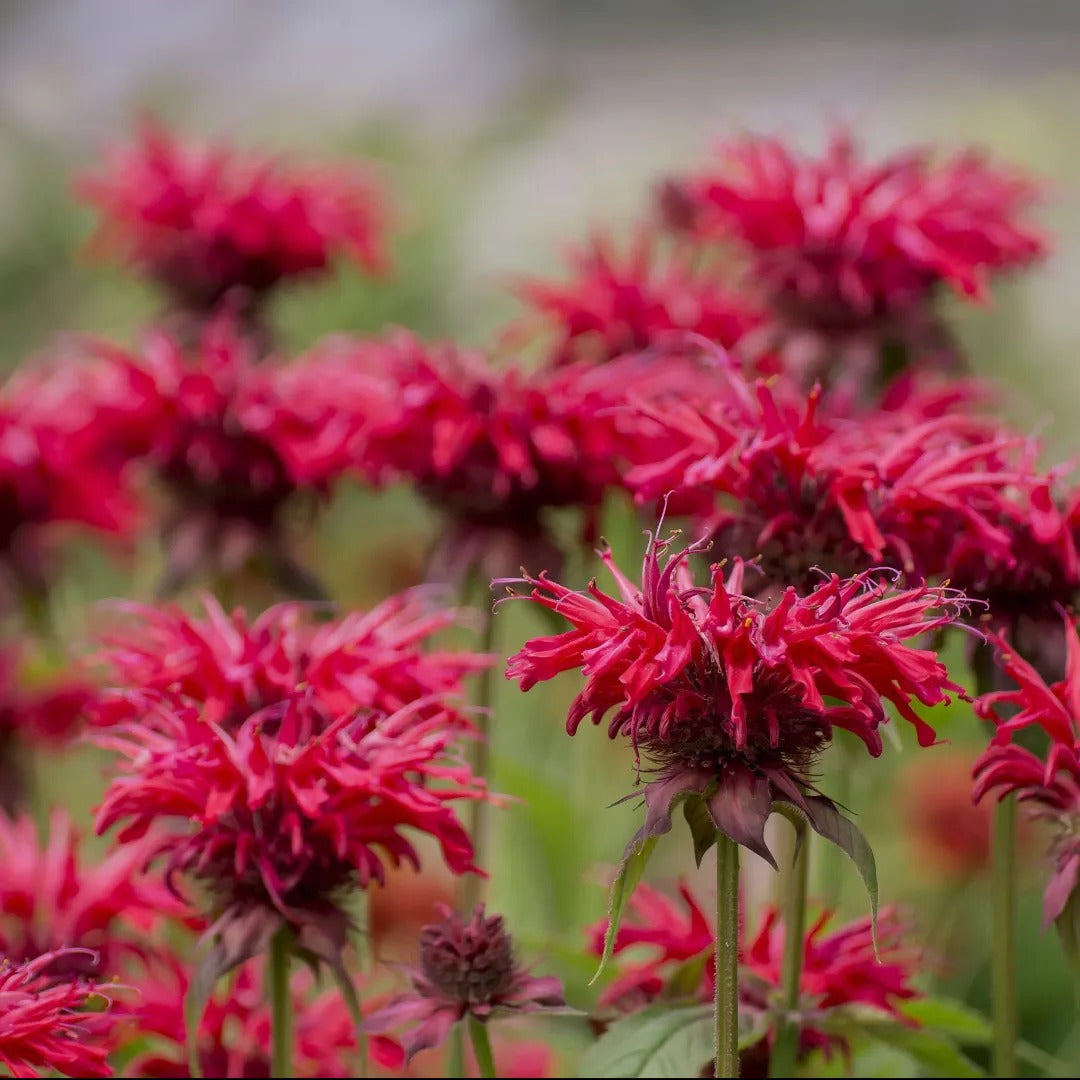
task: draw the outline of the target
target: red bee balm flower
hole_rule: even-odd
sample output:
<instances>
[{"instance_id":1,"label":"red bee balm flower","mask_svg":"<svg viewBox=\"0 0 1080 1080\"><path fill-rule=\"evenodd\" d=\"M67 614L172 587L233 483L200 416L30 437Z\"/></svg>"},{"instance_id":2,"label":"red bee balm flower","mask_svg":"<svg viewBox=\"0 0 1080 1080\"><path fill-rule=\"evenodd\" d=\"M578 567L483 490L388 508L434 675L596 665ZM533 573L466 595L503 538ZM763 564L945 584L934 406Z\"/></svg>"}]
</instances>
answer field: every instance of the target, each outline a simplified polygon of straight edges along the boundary
<instances>
[{"instance_id":1,"label":"red bee balm flower","mask_svg":"<svg viewBox=\"0 0 1080 1080\"><path fill-rule=\"evenodd\" d=\"M118 684L133 689L176 694L200 706L203 718L232 731L261 709L287 701L301 690L324 711L327 722L337 715L368 711L378 717L412 705L419 717L438 715L455 719L459 727L469 726L465 715L452 713L445 699L465 697L464 678L491 665L492 657L468 652L424 651L434 636L462 621L463 612L435 606L433 590L421 587L392 596L368 612L353 612L336 621L317 623L306 606L292 602L271 607L249 623L240 609L228 616L213 597L203 594L206 616L200 619L176 607L123 604L120 608L134 620L109 636L105 657ZM114 696L96 709L99 723L134 718L132 701Z\"/></svg>"},{"instance_id":2,"label":"red bee balm flower","mask_svg":"<svg viewBox=\"0 0 1080 1080\"><path fill-rule=\"evenodd\" d=\"M903 941L907 927L894 908L881 911L877 924L877 954L870 918L833 928L833 914L825 911L806 931L800 980L800 1057L820 1048L827 1056L837 1049L846 1050L846 1042L824 1023L830 1013L849 1006L867 1007L905 1023L910 1023L899 1010L900 1003L920 996L912 985L919 953ZM602 1000L622 1011L633 1011L659 998L689 961L700 959L701 979L693 989L682 986L704 1003L713 1001L715 934L709 917L689 888L680 883L681 904L646 885L639 885L630 903L630 913L616 934L614 952L651 950L650 958L630 966L606 989ZM768 1052L774 1040L782 1003L780 995L784 929L778 910L768 907L756 932L743 927L740 945L740 1014L767 1015L770 1019L762 1042L743 1051L740 1076L763 1076L767 1074ZM600 956L607 931L606 921L590 932L590 951Z\"/></svg>"},{"instance_id":3,"label":"red bee balm flower","mask_svg":"<svg viewBox=\"0 0 1080 1080\"><path fill-rule=\"evenodd\" d=\"M173 337L157 331L148 334L140 354L129 354L101 343L92 347L143 391L142 433L144 454L172 502L163 531L169 562L161 591L172 592L200 570L234 573L256 555L263 559L273 580L293 594L321 597L322 589L291 557L285 545L283 513L301 497L323 499L352 462L343 449L365 412L352 399L362 392L353 382L341 385L337 409L331 409L325 391L314 401L309 393L308 362L303 357L289 366L270 359L260 361L255 348L228 318L220 318L207 326L196 348L186 350Z\"/></svg>"},{"instance_id":4,"label":"red bee balm flower","mask_svg":"<svg viewBox=\"0 0 1080 1080\"><path fill-rule=\"evenodd\" d=\"M266 1001L260 965L254 961L242 967L228 986L211 997L196 1035L201 1076L245 1077L270 1076L271 1011ZM134 1035L142 1049L125 1071L132 1077L190 1077L184 1007L189 979L182 964L174 959L166 968L150 970L148 979L138 982L139 998L134 1010L139 1028ZM297 1077L336 1077L356 1075L358 1050L354 1022L343 999L333 992L310 993L304 986L309 980L299 975L293 979L294 1059ZM369 1044L372 1060L385 1069L397 1069L402 1065L402 1049L390 1039L376 1037Z\"/></svg>"},{"instance_id":5,"label":"red bee balm flower","mask_svg":"<svg viewBox=\"0 0 1080 1080\"><path fill-rule=\"evenodd\" d=\"M209 891L217 921L208 934L217 941L219 974L264 949L279 926L291 926L301 947L336 966L344 949L348 918L337 902L347 889L383 879L383 860L419 866L419 855L404 829L432 836L455 874L473 871L473 848L449 801L482 796L482 788L465 767L447 759L454 728L443 715L420 720L411 708L377 721L349 710L328 722L313 695L301 690L288 700L256 712L227 731L179 699L140 697L142 717L100 735L98 742L123 754L129 764L107 791L96 821L99 833L124 820L120 843L141 839L159 821L184 824L159 835L154 849L167 858L167 880L188 872Z\"/></svg>"},{"instance_id":6,"label":"red bee balm flower","mask_svg":"<svg viewBox=\"0 0 1080 1080\"><path fill-rule=\"evenodd\" d=\"M840 132L821 158L801 156L776 139L748 136L719 146L726 168L675 183L681 198L678 224L702 235L741 242L750 258L752 279L766 287L776 308L793 313L797 321L821 327L846 326L918 306L942 283L966 295L982 299L989 273L1023 266L1045 254L1045 240L1022 216L1037 198L1037 187L1030 180L991 165L973 149L938 164L923 150L907 151L874 164L861 161L851 136Z\"/></svg>"},{"instance_id":7,"label":"red bee balm flower","mask_svg":"<svg viewBox=\"0 0 1080 1080\"><path fill-rule=\"evenodd\" d=\"M729 290L720 267L701 262L700 254L680 247L670 252L661 251L659 237L642 232L629 252L621 258L608 238L598 237L585 248L571 252L570 263L574 275L564 283L526 279L517 290L524 301L546 319L558 336L551 359L556 365L580 360L605 361L652 346L677 343L682 334L693 333L731 349L761 317Z\"/></svg>"},{"instance_id":8,"label":"red bee balm flower","mask_svg":"<svg viewBox=\"0 0 1080 1080\"><path fill-rule=\"evenodd\" d=\"M997 728L990 745L975 764L975 801L992 792L1000 799L1013 794L1030 808L1032 816L1049 821L1055 830L1050 853L1054 871L1044 894L1044 926L1058 919L1064 937L1074 948L1080 945L1080 803L1080 640L1072 620L1066 620L1066 672L1064 680L1048 684L1032 665L1019 656L1001 636L989 635L998 650L999 664L1017 686L985 694L976 701L976 712L995 721ZM1033 725L1042 729L1051 740L1045 759L1010 741L1014 733ZM1071 911L1071 925L1064 925Z\"/></svg>"},{"instance_id":9,"label":"red bee balm flower","mask_svg":"<svg viewBox=\"0 0 1080 1080\"><path fill-rule=\"evenodd\" d=\"M639 588L622 575L607 552L601 556L619 586L615 597L592 584L584 595L543 577L523 579L533 588L529 598L571 622L572 631L531 641L508 662L507 675L525 690L561 672L580 667L587 683L570 708L566 729L572 735L587 716L597 723L610 711L609 736L626 735L650 763L645 789L646 819L634 842L669 831L673 804L682 797L701 798L716 829L773 862L762 832L775 802L799 807L817 831L835 840L840 819L832 802L814 789L809 778L814 761L831 740L834 726L852 730L875 756L881 753L886 701L915 726L922 745L934 742L934 732L912 709L913 699L930 706L948 700L948 691L962 693L933 653L904 643L959 618L964 598L943 589L896 590L874 582L868 573L844 581L834 576L804 597L789 587L770 610L741 594L744 567L739 561L725 582L720 565L713 565L710 587L695 586L686 563L698 544L660 562L671 541L649 541Z\"/></svg>"},{"instance_id":10,"label":"red bee balm flower","mask_svg":"<svg viewBox=\"0 0 1080 1080\"><path fill-rule=\"evenodd\" d=\"M123 446L131 420L125 389L105 365L60 362L26 366L0 387L0 590L44 592L48 582L45 540L51 526L78 525L121 537L130 536L137 522L136 508L129 489L131 456Z\"/></svg>"},{"instance_id":11,"label":"red bee balm flower","mask_svg":"<svg viewBox=\"0 0 1080 1080\"><path fill-rule=\"evenodd\" d=\"M481 563L489 568L485 578L525 565L546 565L559 557L544 516L554 509L571 508L583 512L589 525L609 487L618 485L620 403L627 389L588 364L530 372L517 366L496 370L479 354L459 351L450 346L427 347L403 334L384 342L360 343L355 362L386 375L385 408L370 425L359 462L367 478L376 483L407 479L451 518L433 560L432 578L453 580Z\"/></svg>"},{"instance_id":12,"label":"red bee balm flower","mask_svg":"<svg viewBox=\"0 0 1080 1080\"><path fill-rule=\"evenodd\" d=\"M417 1024L402 1041L407 1060L420 1050L439 1045L456 1022L472 1017L483 1023L494 1017L560 1008L565 1005L561 984L555 977L533 977L516 965L510 938L499 916L485 917L483 905L478 905L468 922L442 904L443 921L426 926L420 933L420 969L411 972L413 992L395 999L366 1019L363 1029L378 1034L404 1025Z\"/></svg>"},{"instance_id":13,"label":"red bee balm flower","mask_svg":"<svg viewBox=\"0 0 1080 1080\"><path fill-rule=\"evenodd\" d=\"M56 965L69 966L70 954L79 950L67 950L55 953L48 953L17 966L5 959L0 961L0 1062L14 1077L31 1078L54 1072L71 1077L105 1077L113 1075L106 1058L113 1047L114 1017L107 1011L87 1010L88 1004L106 1001L92 983L78 977L55 975Z\"/></svg>"},{"instance_id":14,"label":"red bee balm flower","mask_svg":"<svg viewBox=\"0 0 1080 1080\"><path fill-rule=\"evenodd\" d=\"M180 913L180 907L162 883L144 872L144 864L157 846L148 838L113 852L94 865L79 855L79 838L67 813L57 808L50 815L48 837L40 840L36 824L28 816L12 819L0 814L0 861L5 871L0 877L0 953L11 960L28 960L43 952L77 945L66 954L80 973L114 977L121 972L124 959L145 955L153 948L148 938L166 915Z\"/></svg>"},{"instance_id":15,"label":"red bee balm flower","mask_svg":"<svg viewBox=\"0 0 1080 1080\"><path fill-rule=\"evenodd\" d=\"M229 148L188 147L155 126L146 125L132 144L117 148L102 171L82 177L76 186L83 197L98 208L103 216L96 240L101 249L115 253L166 288L183 308L208 311L231 289L242 289L255 301L283 280L327 274L335 257L344 256L372 273L384 270L385 208L382 192L364 167L289 167L278 161Z\"/></svg>"}]
</instances>

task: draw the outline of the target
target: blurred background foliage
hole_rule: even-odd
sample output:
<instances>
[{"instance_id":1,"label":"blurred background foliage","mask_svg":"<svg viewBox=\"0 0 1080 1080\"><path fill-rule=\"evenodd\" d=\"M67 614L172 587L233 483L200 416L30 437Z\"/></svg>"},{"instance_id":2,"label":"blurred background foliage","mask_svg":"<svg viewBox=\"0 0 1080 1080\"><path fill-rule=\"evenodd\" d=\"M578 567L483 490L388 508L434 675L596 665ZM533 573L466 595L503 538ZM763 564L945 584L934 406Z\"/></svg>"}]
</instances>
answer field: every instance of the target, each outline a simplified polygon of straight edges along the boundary
<instances>
[{"instance_id":1,"label":"blurred background foliage","mask_svg":"<svg viewBox=\"0 0 1080 1080\"><path fill-rule=\"evenodd\" d=\"M997 289L992 308L956 307L953 317L980 373L1002 380L1003 406L1021 425L1041 427L1058 457L1080 450L1077 292L1080 287L1080 130L1075 123L1080 3L994 0L824 3L540 2L358 0L308 5L296 0L137 5L119 0L5 3L0 15L0 366L8 368L74 330L132 342L155 302L134 278L84 257L90 216L70 198L70 176L147 110L185 131L298 154L374 158L388 181L400 219L393 279L372 284L347 271L327 284L295 290L276 309L278 338L289 351L305 348L325 332L377 333L390 324L482 345L518 310L505 287L514 273L555 271L561 246L595 225L618 227L631 219L658 173L702 158L714 136L742 127L774 131L816 147L836 119L849 123L873 150L908 142L979 143L1046 179L1044 222L1057 238L1054 258L1022 281ZM536 947L566 976L574 1003L589 1002L582 929L604 914L604 868L617 860L631 829L631 809L604 807L630 789L626 755L592 730L567 740L562 729L572 680L523 695L501 681L495 706L496 786L516 796L500 814L492 896L530 952ZM939 725L950 745L916 753L901 744L849 771L849 802L877 851L882 899L909 907L928 950L927 981L980 1007L986 1007L989 915L981 868L943 865L939 835L980 828L965 808L965 774L983 733L965 705L954 704ZM366 605L416 580L437 525L408 491L373 495L351 488L321 517L305 555L344 606ZM1024 1037L1068 1061L1080 1060L1072 983L1054 936L1039 930L1041 838L1030 839L1021 920L1020 996ZM120 557L74 543L53 603L62 636L80 642L103 596L147 596L159 559L154 546ZM81 751L37 762L39 807L59 798L88 810L101 791L96 760ZM627 505L612 503L603 530L626 565L640 558L641 530ZM815 886L852 915L866 904L853 870L827 862ZM507 604L496 619L501 650L547 629L523 606ZM692 871L673 843L649 873L656 880ZM746 886L758 901L768 897L771 879L755 865ZM572 570L582 582L595 568L582 556ZM841 773L846 759L835 751L827 768Z\"/></svg>"}]
</instances>

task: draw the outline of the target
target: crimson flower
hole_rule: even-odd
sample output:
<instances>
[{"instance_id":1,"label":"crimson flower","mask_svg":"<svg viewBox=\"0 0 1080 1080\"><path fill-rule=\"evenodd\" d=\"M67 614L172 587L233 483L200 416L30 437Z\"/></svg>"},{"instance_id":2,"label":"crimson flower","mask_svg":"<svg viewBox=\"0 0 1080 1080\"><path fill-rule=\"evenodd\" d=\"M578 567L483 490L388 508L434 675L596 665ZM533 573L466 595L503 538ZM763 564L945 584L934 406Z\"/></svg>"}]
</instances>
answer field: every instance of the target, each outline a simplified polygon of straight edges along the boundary
<instances>
[{"instance_id":1,"label":"crimson flower","mask_svg":"<svg viewBox=\"0 0 1080 1080\"><path fill-rule=\"evenodd\" d=\"M20 964L0 959L0 1061L14 1077L31 1078L54 1072L71 1077L106 1077L113 1074L106 1058L113 1047L115 1018L109 1011L87 1010L87 1005L110 1001L98 991L93 983L77 976L56 974L57 965L70 968L71 954L82 950L65 950L46 954Z\"/></svg>"},{"instance_id":2,"label":"crimson flower","mask_svg":"<svg viewBox=\"0 0 1080 1080\"><path fill-rule=\"evenodd\" d=\"M1048 821L1055 831L1049 854L1054 869L1044 894L1044 927L1056 920L1067 942L1080 943L1077 907L1080 896L1080 642L1074 622L1065 619L1066 675L1061 681L1049 683L999 635L988 635L997 648L999 665L1016 686L983 694L975 703L977 713L996 722L996 730L989 746L975 764L974 800L993 793L999 800L1013 794L1028 807L1031 817ZM1012 741L1015 733L1032 726L1041 729L1050 740L1045 758Z\"/></svg>"},{"instance_id":3,"label":"crimson flower","mask_svg":"<svg viewBox=\"0 0 1080 1080\"><path fill-rule=\"evenodd\" d=\"M515 963L511 939L500 916L485 916L483 905L478 905L468 921L441 904L442 921L424 927L420 934L420 968L410 972L412 992L396 998L364 1020L364 1030L378 1034L405 1025L415 1025L403 1038L406 1061L419 1051L440 1044L456 1022L471 1017L484 1024L494 1017L560 1008L565 1005L561 984L556 977L533 977Z\"/></svg>"},{"instance_id":4,"label":"crimson flower","mask_svg":"<svg viewBox=\"0 0 1080 1080\"><path fill-rule=\"evenodd\" d=\"M102 214L95 245L101 250L117 256L164 287L178 307L201 314L210 312L231 290L243 291L245 301L254 306L283 281L325 275L340 256L373 273L385 270L386 209L384 196L366 166L295 166L235 148L187 145L152 124L145 124L132 143L115 148L100 171L84 175L77 183L77 191Z\"/></svg>"},{"instance_id":5,"label":"crimson flower","mask_svg":"<svg viewBox=\"0 0 1080 1080\"><path fill-rule=\"evenodd\" d=\"M408 832L434 839L453 873L474 872L472 843L449 803L457 799L483 797L483 786L449 756L456 725L444 714L423 715L429 703L422 701L383 718L352 708L328 715L313 689L299 687L288 697L223 727L195 704L175 696L137 690L128 693L135 715L98 735L99 744L119 752L125 763L106 793L96 819L99 833L120 822L119 843L142 842L165 861L166 880L175 889L179 875L188 875L204 889L214 921L206 963L209 982L265 948L278 928L291 928L299 950L340 969L349 920L340 903L349 889L383 881L385 863L419 866L420 856Z\"/></svg>"},{"instance_id":6,"label":"crimson flower","mask_svg":"<svg viewBox=\"0 0 1080 1080\"><path fill-rule=\"evenodd\" d=\"M210 998L197 1033L197 1051L201 1076L238 1077L270 1076L271 1011L265 999L261 965L255 960L241 967L232 981ZM138 1027L135 1036L142 1048L125 1070L132 1077L190 1077L184 1009L189 981L184 965L172 957L163 962L149 969L146 978L138 982L139 998L134 1011ZM300 976L292 980L294 1031L294 1064L297 1077L341 1077L355 1074L358 1051L355 1024L341 996L330 992L312 992ZM403 1058L400 1047L390 1039L375 1036L369 1043L370 1058L385 1069L399 1069Z\"/></svg>"},{"instance_id":7,"label":"crimson flower","mask_svg":"<svg viewBox=\"0 0 1080 1080\"><path fill-rule=\"evenodd\" d=\"M100 343L90 347L142 389L142 435L144 456L170 500L163 532L168 564L160 591L170 594L200 571L234 574L253 559L261 559L274 583L295 595L323 597L320 585L288 552L283 515L305 497L310 504L324 498L352 461L338 445L346 443L364 410L350 406L356 383L340 386L339 410L330 413L326 390L319 396L309 393L312 383L305 360L289 365L260 359L255 348L230 318L221 317L208 325L194 348L186 349L175 338L158 330L148 333L141 351L132 354ZM348 435L339 427L349 425Z\"/></svg>"},{"instance_id":8,"label":"crimson flower","mask_svg":"<svg viewBox=\"0 0 1080 1080\"><path fill-rule=\"evenodd\" d=\"M764 285L777 308L795 311L798 318L818 325L848 325L922 304L935 287L944 284L967 296L983 299L990 273L1023 267L1046 253L1045 239L1023 216L1038 197L1038 187L1028 178L991 164L973 149L939 162L927 150L907 150L878 162L863 161L850 134L839 132L821 157L802 156L775 138L747 136L720 144L722 169L689 178L678 186L690 213L681 222L700 235L738 241L748 253L753 278Z\"/></svg>"},{"instance_id":9,"label":"crimson flower","mask_svg":"<svg viewBox=\"0 0 1080 1080\"><path fill-rule=\"evenodd\" d=\"M161 882L144 871L144 863L156 847L149 838L112 852L93 864L81 852L80 838L66 810L54 809L50 815L48 835L42 840L34 821L26 814L15 819L0 814L0 861L5 869L0 878L0 954L14 961L24 961L53 950L77 965L73 970L86 975L114 977L121 972L126 959L147 955L153 946L147 941L166 915L179 913L180 907Z\"/></svg>"},{"instance_id":10,"label":"crimson flower","mask_svg":"<svg viewBox=\"0 0 1080 1080\"><path fill-rule=\"evenodd\" d=\"M380 342L360 344L355 362L386 374L385 408L375 416L364 440L360 463L366 477L374 483L406 480L414 485L450 518L434 556L430 575L437 580L457 577L480 565L485 578L527 565L551 563L560 557L549 532L549 513L569 508L584 513L587 526L594 520L605 492L619 483L617 463L621 455L620 412L625 386L588 364L529 372L520 366L495 369L481 355L445 346L425 346L405 334Z\"/></svg>"},{"instance_id":11,"label":"crimson flower","mask_svg":"<svg viewBox=\"0 0 1080 1080\"><path fill-rule=\"evenodd\" d=\"M526 598L553 611L572 625L566 633L530 641L509 661L506 674L525 690L566 670L581 669L586 684L568 713L567 730L573 735L586 717L598 723L610 712L609 737L626 736L647 762L644 798L647 819L629 847L670 830L673 805L684 797L702 801L714 828L772 862L763 832L774 804L797 806L818 832L835 841L841 819L834 804L811 784L812 766L838 726L857 735L874 757L881 753L886 701L916 728L920 745L932 744L935 732L912 708L914 700L930 707L961 691L932 652L906 643L958 619L965 608L964 597L941 588L895 589L865 573L846 580L833 576L804 596L789 586L770 608L741 594L745 567L737 560L726 581L721 564L712 566L710 586L694 585L687 562L696 544L660 562L673 540L649 540L639 587L620 572L607 551L600 556L618 585L614 596L591 583L587 593L577 593L543 575L521 579L533 589Z\"/></svg>"},{"instance_id":12,"label":"crimson flower","mask_svg":"<svg viewBox=\"0 0 1080 1080\"><path fill-rule=\"evenodd\" d=\"M47 542L56 526L74 525L125 538L133 532L138 517L130 486L131 472L129 457L121 452L129 417L121 397L124 391L110 371L94 363L58 362L26 365L0 387L0 589L4 592L43 594L48 584Z\"/></svg>"},{"instance_id":13,"label":"crimson flower","mask_svg":"<svg viewBox=\"0 0 1080 1080\"><path fill-rule=\"evenodd\" d=\"M462 727L469 726L466 717L446 704L449 698L464 697L464 677L489 666L492 658L476 653L426 649L434 636L462 621L463 612L436 606L432 589L419 587L388 598L368 612L352 612L334 621L315 622L309 606L288 602L271 607L249 622L241 609L228 615L209 593L202 596L205 617L194 616L177 607L125 603L118 606L131 620L108 636L104 657L117 684L129 689L174 694L199 705L203 719L233 732L257 713L302 693L330 721L337 716L364 711L378 717L409 707L420 718L439 715ZM113 695L95 708L99 724L133 719L133 701Z\"/></svg>"},{"instance_id":14,"label":"crimson flower","mask_svg":"<svg viewBox=\"0 0 1080 1080\"><path fill-rule=\"evenodd\" d=\"M897 407L853 415L837 412L816 387L807 395L785 378L749 381L727 363L725 390L702 402L677 401L647 408L651 422L664 431L646 444L648 457L627 472L625 481L641 501L654 501L672 491L681 509L693 511L722 551L758 562L766 589L793 583L810 590L823 571L851 575L870 565L888 566L920 579L949 577L955 582L960 557L1010 566L1012 529L1031 519L1030 507L1045 480L1031 469L1032 441L1001 431L974 413L941 411L938 393L910 397Z\"/></svg>"},{"instance_id":15,"label":"crimson flower","mask_svg":"<svg viewBox=\"0 0 1080 1080\"><path fill-rule=\"evenodd\" d=\"M730 349L760 321L760 315L729 289L721 265L713 265L683 246L665 252L657 235L642 231L628 252L620 254L609 237L597 236L586 246L569 252L571 277L563 283L530 278L520 284L517 291L526 304L547 322L557 337L550 357L556 366L582 360L600 362L678 340L680 334L692 333Z\"/></svg>"},{"instance_id":16,"label":"crimson flower","mask_svg":"<svg viewBox=\"0 0 1080 1080\"><path fill-rule=\"evenodd\" d=\"M828 1056L838 1049L846 1053L846 1042L825 1023L830 1012L850 1006L869 1008L907 1024L899 1004L919 996L912 984L919 953L903 941L908 928L895 909L886 908L877 917L877 952L870 918L835 927L833 912L823 912L806 931L800 980L800 1057L819 1049ZM681 988L704 1003L713 1000L715 972L715 932L709 916L685 882L679 884L681 903L646 885L639 885L631 901L629 914L616 933L614 953L650 953L646 958L626 966L605 991L601 1001L622 1011L634 1011L655 1000L696 961L700 966L697 984L689 987L684 976L678 981ZM739 1005L741 1014L765 1014L770 1020L762 1042L743 1051L741 1076L766 1076L769 1050L775 1038L778 1014L783 1008L780 997L784 926L777 908L768 907L756 931L741 928ZM605 921L590 931L590 951L600 956L607 929Z\"/></svg>"}]
</instances>

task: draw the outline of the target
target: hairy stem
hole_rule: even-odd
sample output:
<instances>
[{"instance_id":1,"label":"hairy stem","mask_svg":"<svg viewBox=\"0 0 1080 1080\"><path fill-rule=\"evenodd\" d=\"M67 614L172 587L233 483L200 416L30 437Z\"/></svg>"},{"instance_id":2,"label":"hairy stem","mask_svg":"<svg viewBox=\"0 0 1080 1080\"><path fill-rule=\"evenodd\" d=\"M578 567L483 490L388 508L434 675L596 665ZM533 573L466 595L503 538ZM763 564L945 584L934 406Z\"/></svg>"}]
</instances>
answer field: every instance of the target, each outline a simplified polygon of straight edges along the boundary
<instances>
[{"instance_id":1,"label":"hairy stem","mask_svg":"<svg viewBox=\"0 0 1080 1080\"><path fill-rule=\"evenodd\" d=\"M464 1057L464 1023L456 1023L451 1030L449 1038L449 1050L447 1064L447 1080L459 1080L465 1076Z\"/></svg>"},{"instance_id":2,"label":"hairy stem","mask_svg":"<svg viewBox=\"0 0 1080 1080\"><path fill-rule=\"evenodd\" d=\"M476 1058L480 1076L484 1080L492 1080L497 1076L494 1063L492 1049L486 1025L470 1015L467 1021L471 1040Z\"/></svg>"},{"instance_id":3,"label":"hairy stem","mask_svg":"<svg viewBox=\"0 0 1080 1080\"><path fill-rule=\"evenodd\" d=\"M292 1021L293 1017L290 990L290 969L291 931L285 927L276 932L270 943L267 977L267 986L272 1018L272 1044L271 1077L294 1077L292 1063L293 1039Z\"/></svg>"},{"instance_id":4,"label":"hairy stem","mask_svg":"<svg viewBox=\"0 0 1080 1080\"><path fill-rule=\"evenodd\" d=\"M479 709L477 723L479 737L473 748L473 768L475 775L491 785L491 714L494 703L495 677L498 667L497 663L479 673L476 703ZM473 843L475 864L484 869L489 855L489 820L487 799L470 800L469 833ZM480 652L493 655L496 651L496 637L493 612L488 598L486 605L482 606L482 618ZM463 906L467 915L483 897L484 879L475 873L465 876L463 887Z\"/></svg>"},{"instance_id":5,"label":"hairy stem","mask_svg":"<svg viewBox=\"0 0 1080 1080\"><path fill-rule=\"evenodd\" d=\"M716 847L717 900L716 917L716 973L715 977L716 1077L735 1078L739 1077L738 982L739 913L739 849L737 844L724 834L720 832Z\"/></svg>"},{"instance_id":6,"label":"hairy stem","mask_svg":"<svg viewBox=\"0 0 1080 1080\"><path fill-rule=\"evenodd\" d=\"M1016 1048L1018 1033L1017 1001L1015 992L1016 970L1015 931L1017 896L1016 853L1016 800L1010 795L996 804L994 818L992 873L992 1008L994 1024L993 1063L995 1077L1014 1077L1018 1075Z\"/></svg>"},{"instance_id":7,"label":"hairy stem","mask_svg":"<svg viewBox=\"0 0 1080 1080\"><path fill-rule=\"evenodd\" d=\"M786 875L781 904L784 926L784 944L781 978L781 1002L782 1012L770 1058L769 1077L793 1077L799 1047L801 1028L798 1016L805 930L809 856L808 845L809 836L805 824L795 824L796 850L790 870Z\"/></svg>"}]
</instances>

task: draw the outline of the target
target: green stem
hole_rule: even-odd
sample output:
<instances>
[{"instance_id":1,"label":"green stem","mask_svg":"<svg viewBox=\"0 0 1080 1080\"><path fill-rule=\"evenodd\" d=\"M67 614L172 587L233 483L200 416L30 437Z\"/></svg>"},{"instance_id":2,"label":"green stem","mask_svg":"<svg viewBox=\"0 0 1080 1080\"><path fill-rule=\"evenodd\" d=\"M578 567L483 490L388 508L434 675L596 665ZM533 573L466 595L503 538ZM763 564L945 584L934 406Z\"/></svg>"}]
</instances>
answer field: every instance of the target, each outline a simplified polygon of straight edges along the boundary
<instances>
[{"instance_id":1,"label":"green stem","mask_svg":"<svg viewBox=\"0 0 1080 1080\"><path fill-rule=\"evenodd\" d=\"M289 1078L294 1076L292 1061L293 1038L292 1029L293 1014L290 990L290 969L291 931L284 927L275 933L270 944L267 979L272 1018L272 1043L271 1076L277 1078Z\"/></svg>"},{"instance_id":2,"label":"green stem","mask_svg":"<svg viewBox=\"0 0 1080 1080\"><path fill-rule=\"evenodd\" d=\"M470 1014L468 1021L469 1033L477 1061L480 1077L484 1080L494 1080L497 1075L495 1068L492 1049L486 1026Z\"/></svg>"},{"instance_id":3,"label":"green stem","mask_svg":"<svg viewBox=\"0 0 1080 1080\"><path fill-rule=\"evenodd\" d=\"M1016 1045L1018 1034L1018 1021L1015 988L1016 971L1015 930L1017 898L1016 805L1014 796L1008 796L995 806L992 869L992 1008L994 1024L993 1063L995 1077L1015 1077L1017 1073Z\"/></svg>"},{"instance_id":4,"label":"green stem","mask_svg":"<svg viewBox=\"0 0 1080 1080\"><path fill-rule=\"evenodd\" d=\"M739 913L739 849L737 844L724 834L719 833L716 848L717 865L715 1011L716 1039L716 1078L735 1078L739 1077L738 984Z\"/></svg>"},{"instance_id":5,"label":"green stem","mask_svg":"<svg viewBox=\"0 0 1080 1080\"><path fill-rule=\"evenodd\" d=\"M494 704L495 678L499 665L495 664L479 673L477 690L478 722L478 737L473 750L473 772L477 776L491 785L491 715ZM484 869L489 855L489 831L488 800L475 798L470 804L469 833L473 843L475 864ZM487 654L496 653L496 637L493 612L488 598L486 605L482 605L483 619L478 651ZM483 897L485 879L476 874L465 876L463 891L463 906L468 916Z\"/></svg>"},{"instance_id":6,"label":"green stem","mask_svg":"<svg viewBox=\"0 0 1080 1080\"><path fill-rule=\"evenodd\" d=\"M449 1040L449 1050L447 1064L447 1080L460 1080L465 1076L464 1059L464 1023L456 1023L451 1030Z\"/></svg>"},{"instance_id":7,"label":"green stem","mask_svg":"<svg viewBox=\"0 0 1080 1080\"><path fill-rule=\"evenodd\" d=\"M819 863L816 876L818 884L815 890L816 895L820 895L828 909L835 909L840 903L845 871L847 867L845 854L839 846L833 843L818 846L816 857ZM844 736L846 732L840 732L834 742L830 756L835 772L830 774L828 790L833 801L843 807L851 807L857 763L852 745Z\"/></svg>"},{"instance_id":8,"label":"green stem","mask_svg":"<svg viewBox=\"0 0 1080 1080\"><path fill-rule=\"evenodd\" d=\"M796 852L788 874L782 900L784 935L781 982L781 1014L775 1043L771 1051L769 1077L793 1077L799 1048L801 1029L798 1015L804 947L809 856L806 825L795 825L796 839Z\"/></svg>"}]
</instances>

